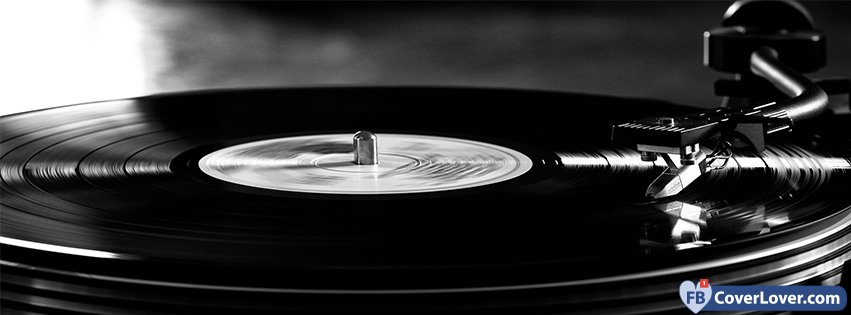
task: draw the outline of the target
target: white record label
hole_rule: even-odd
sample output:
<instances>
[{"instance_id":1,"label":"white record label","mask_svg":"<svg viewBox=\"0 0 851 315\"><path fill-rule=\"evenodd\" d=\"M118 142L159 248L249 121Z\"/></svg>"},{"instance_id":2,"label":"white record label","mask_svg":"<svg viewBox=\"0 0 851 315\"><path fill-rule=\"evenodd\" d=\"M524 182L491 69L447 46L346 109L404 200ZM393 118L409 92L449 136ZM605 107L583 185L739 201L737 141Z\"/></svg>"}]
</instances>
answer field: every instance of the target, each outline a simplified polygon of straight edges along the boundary
<instances>
[{"instance_id":1,"label":"white record label","mask_svg":"<svg viewBox=\"0 0 851 315\"><path fill-rule=\"evenodd\" d=\"M468 188L502 182L519 176L531 169L533 162L526 155L508 148L482 142L445 137L403 134L378 134L378 165L358 165L353 162L352 134L325 134L282 138L252 142L224 148L207 155L200 160L199 167L205 173L215 178L229 182L252 187L295 192L338 194L393 194L431 192Z\"/></svg>"}]
</instances>

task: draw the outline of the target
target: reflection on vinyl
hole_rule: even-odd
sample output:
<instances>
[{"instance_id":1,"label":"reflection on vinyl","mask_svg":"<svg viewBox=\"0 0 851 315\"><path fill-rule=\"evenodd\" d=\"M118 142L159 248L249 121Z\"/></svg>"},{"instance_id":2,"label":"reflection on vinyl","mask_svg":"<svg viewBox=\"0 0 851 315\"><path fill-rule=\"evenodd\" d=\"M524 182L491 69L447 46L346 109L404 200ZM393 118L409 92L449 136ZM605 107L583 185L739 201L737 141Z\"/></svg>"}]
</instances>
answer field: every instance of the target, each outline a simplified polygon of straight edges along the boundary
<instances>
[{"instance_id":1,"label":"reflection on vinyl","mask_svg":"<svg viewBox=\"0 0 851 315\"><path fill-rule=\"evenodd\" d=\"M645 198L645 188L665 168L661 162L644 162L635 150L610 141L611 124L650 115L687 113L691 109L661 102L561 93L478 89L404 88L330 88L232 91L163 95L66 107L2 117L2 276L5 309L41 312L64 310L109 314L127 312L387 312L486 312L498 309L525 313L592 312L649 312L682 310L675 291L682 280L709 277L717 285L834 283L851 246L851 172L847 117L838 116L772 139L761 154L743 147L677 195L657 200ZM353 165L352 133L368 129L378 136L378 165Z\"/></svg>"}]
</instances>

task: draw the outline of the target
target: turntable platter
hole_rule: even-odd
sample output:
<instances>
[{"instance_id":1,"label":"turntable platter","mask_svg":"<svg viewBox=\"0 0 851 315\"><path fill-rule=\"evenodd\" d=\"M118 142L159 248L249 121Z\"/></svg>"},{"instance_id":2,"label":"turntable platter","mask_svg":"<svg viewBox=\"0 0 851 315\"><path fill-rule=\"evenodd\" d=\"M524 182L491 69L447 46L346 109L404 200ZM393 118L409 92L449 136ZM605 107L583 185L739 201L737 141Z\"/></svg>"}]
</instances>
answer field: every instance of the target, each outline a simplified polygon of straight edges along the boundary
<instances>
[{"instance_id":1,"label":"turntable platter","mask_svg":"<svg viewBox=\"0 0 851 315\"><path fill-rule=\"evenodd\" d=\"M605 310L673 310L681 305L669 297L683 278L712 276L715 283L784 284L831 278L849 257L851 214L851 148L846 137L821 131L850 121L844 116L772 142L764 153L736 151L735 157L676 196L659 200L644 199L644 188L664 167L657 162L642 162L637 151L609 142L611 124L652 114L689 112L689 108L660 102L573 94L511 90L443 88L321 88L218 91L161 95L72 106L0 117L2 132L2 277L5 307L34 310L159 311L173 307L189 312L221 309L338 311L351 310L407 311L517 309L543 313L562 309ZM285 146L271 162L298 165L320 158L348 156L352 147L323 145L318 152L304 147L325 137L336 139L365 128L386 136L390 156L428 155L404 149L413 138L428 142L426 148L455 145L457 160L479 162L429 171L445 179L455 176L474 184L436 181L373 188L366 193L344 193L317 180L316 165L277 171L269 180L288 182L279 187L227 180L259 158L240 156L235 148L269 148L269 143ZM470 165L493 167L481 177L456 175L472 170ZM262 166L249 169L248 181L268 175ZM38 308L26 301L39 297ZM435 183L439 189L418 188Z\"/></svg>"}]
</instances>

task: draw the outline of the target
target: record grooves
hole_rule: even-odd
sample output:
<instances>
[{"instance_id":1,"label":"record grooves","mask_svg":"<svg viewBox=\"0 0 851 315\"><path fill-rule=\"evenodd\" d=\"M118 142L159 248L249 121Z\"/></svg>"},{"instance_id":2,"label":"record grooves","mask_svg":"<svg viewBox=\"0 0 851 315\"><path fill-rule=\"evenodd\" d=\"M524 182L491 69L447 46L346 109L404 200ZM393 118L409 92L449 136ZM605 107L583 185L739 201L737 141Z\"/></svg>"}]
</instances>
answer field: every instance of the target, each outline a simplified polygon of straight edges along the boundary
<instances>
[{"instance_id":1,"label":"record grooves","mask_svg":"<svg viewBox=\"0 0 851 315\"><path fill-rule=\"evenodd\" d=\"M682 310L674 291L682 280L708 276L717 284L789 284L835 278L836 269L851 258L851 175L851 147L846 134L834 131L851 122L846 116L827 117L820 124L802 125L791 135L774 137L763 153L737 148L725 168L713 170L675 196L656 200L645 199L643 190L663 169L664 162L642 162L638 152L610 140L612 123L654 115L679 115L693 109L662 102L575 94L516 90L448 88L372 88L261 89L180 93L85 104L0 117L3 138L0 155L2 182L2 308L9 310L90 312L94 313L281 312L490 312L497 309L529 313L572 311L633 313ZM390 194L372 193L347 194L261 188L211 176L200 168L209 154L248 143L280 139L292 149L263 151L251 161L238 157L217 166L226 171L252 164L295 178L309 164L352 153L332 139L310 147L308 141L367 129L381 135L410 135L398 139L439 139L428 149L456 141L483 144L463 150L483 154L420 154L411 168L404 162L383 164L398 178L440 175L441 180L475 168L477 177L516 166L510 156L492 152L516 152L529 160L529 169L493 182L450 189L419 189ZM344 167L311 174L309 179L338 180L340 172L363 169L333 161Z\"/></svg>"}]
</instances>

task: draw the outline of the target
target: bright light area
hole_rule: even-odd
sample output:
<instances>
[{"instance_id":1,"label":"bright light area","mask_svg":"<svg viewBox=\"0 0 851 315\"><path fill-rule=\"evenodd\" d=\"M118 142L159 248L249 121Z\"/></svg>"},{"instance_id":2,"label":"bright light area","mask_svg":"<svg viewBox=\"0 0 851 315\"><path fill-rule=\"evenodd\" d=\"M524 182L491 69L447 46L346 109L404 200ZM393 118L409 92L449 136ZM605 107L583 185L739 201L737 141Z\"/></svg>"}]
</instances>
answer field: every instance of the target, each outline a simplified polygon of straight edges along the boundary
<instances>
[{"instance_id":1,"label":"bright light area","mask_svg":"<svg viewBox=\"0 0 851 315\"><path fill-rule=\"evenodd\" d=\"M3 87L0 93L0 115L83 102L138 96L146 93L146 75L142 42L142 25L135 14L138 10L134 1L45 0L30 1L4 1L0 6L0 35L3 39L2 55L0 55L0 83Z\"/></svg>"},{"instance_id":2,"label":"bright light area","mask_svg":"<svg viewBox=\"0 0 851 315\"><path fill-rule=\"evenodd\" d=\"M673 240L680 241L685 233L693 235L695 239L699 239L701 234L701 229L698 223L705 224L705 222L700 217L703 211L702 207L686 203L682 203L682 207L680 210L679 218L672 229L671 235Z\"/></svg>"},{"instance_id":3,"label":"bright light area","mask_svg":"<svg viewBox=\"0 0 851 315\"><path fill-rule=\"evenodd\" d=\"M22 240L5 237L0 236L0 243L13 246L29 248L38 250L54 252L58 253L99 258L121 258L119 254L101 251L84 249L62 246L53 245L41 243Z\"/></svg>"}]
</instances>

